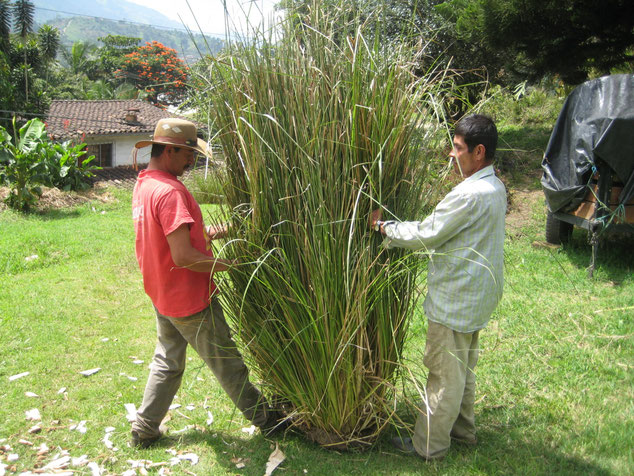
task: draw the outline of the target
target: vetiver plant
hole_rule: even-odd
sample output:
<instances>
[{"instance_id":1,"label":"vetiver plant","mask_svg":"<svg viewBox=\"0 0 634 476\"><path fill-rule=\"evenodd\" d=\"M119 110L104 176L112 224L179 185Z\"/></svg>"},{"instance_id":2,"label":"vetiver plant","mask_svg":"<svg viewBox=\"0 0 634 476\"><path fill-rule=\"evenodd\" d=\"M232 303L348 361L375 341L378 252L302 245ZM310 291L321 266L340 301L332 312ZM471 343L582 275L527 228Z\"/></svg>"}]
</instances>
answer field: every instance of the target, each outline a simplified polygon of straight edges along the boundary
<instances>
[{"instance_id":1,"label":"vetiver plant","mask_svg":"<svg viewBox=\"0 0 634 476\"><path fill-rule=\"evenodd\" d=\"M370 210L384 205L386 218L419 216L427 201L433 168L446 135L438 117L444 81L441 71L415 75L415 52L404 45L382 45L376 23L361 24L342 9L328 14L315 3L305 17L289 15L280 28L281 36L276 42L262 34L232 45L223 56L210 60L199 99L199 108L207 112L223 148L228 174L227 209L234 236L219 252L242 263L226 277L224 300L246 354L269 395L277 396L287 413L308 436L323 445L340 448L371 443L390 420L394 409L394 383L415 297L417 257L400 250L384 251L379 235L368 228Z\"/></svg>"}]
</instances>

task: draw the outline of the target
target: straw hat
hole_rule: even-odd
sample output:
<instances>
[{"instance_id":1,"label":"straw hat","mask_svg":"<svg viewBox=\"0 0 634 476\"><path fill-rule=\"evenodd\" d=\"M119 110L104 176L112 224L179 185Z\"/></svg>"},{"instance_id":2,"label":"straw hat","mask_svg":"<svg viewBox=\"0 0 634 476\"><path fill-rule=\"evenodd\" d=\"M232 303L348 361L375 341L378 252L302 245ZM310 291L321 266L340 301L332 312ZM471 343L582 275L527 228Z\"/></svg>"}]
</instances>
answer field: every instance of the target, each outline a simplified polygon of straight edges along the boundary
<instances>
[{"instance_id":1,"label":"straw hat","mask_svg":"<svg viewBox=\"0 0 634 476\"><path fill-rule=\"evenodd\" d=\"M208 148L207 143L197 137L197 129L195 124L186 120L175 118L165 118L159 120L156 126L152 139L139 141L135 144L135 148L142 148L152 144L169 145L188 148L209 156L211 152Z\"/></svg>"}]
</instances>

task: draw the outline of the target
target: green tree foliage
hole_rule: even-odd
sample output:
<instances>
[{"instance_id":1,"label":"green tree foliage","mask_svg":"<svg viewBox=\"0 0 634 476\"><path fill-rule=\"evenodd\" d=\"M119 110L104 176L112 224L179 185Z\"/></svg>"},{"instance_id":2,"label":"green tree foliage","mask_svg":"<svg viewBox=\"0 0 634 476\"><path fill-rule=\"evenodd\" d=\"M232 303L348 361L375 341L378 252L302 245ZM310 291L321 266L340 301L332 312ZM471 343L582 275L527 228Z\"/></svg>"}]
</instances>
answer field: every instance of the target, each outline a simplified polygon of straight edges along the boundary
<instances>
[{"instance_id":1,"label":"green tree foliage","mask_svg":"<svg viewBox=\"0 0 634 476\"><path fill-rule=\"evenodd\" d=\"M35 6L28 0L16 0L13 6L13 11L14 27L20 37L24 39L33 32Z\"/></svg>"},{"instance_id":2,"label":"green tree foliage","mask_svg":"<svg viewBox=\"0 0 634 476\"><path fill-rule=\"evenodd\" d=\"M184 63L177 55L176 51L157 42L149 42L139 47L132 52L126 55L119 73L121 78L128 80L134 84L136 88L146 92L148 100L156 105L174 105L182 103L185 98L188 69Z\"/></svg>"},{"instance_id":3,"label":"green tree foliage","mask_svg":"<svg viewBox=\"0 0 634 476\"><path fill-rule=\"evenodd\" d=\"M605 0L601 2L585 0L572 0L563 2L558 0L448 0L437 7L445 20L454 25L456 40L470 44L491 56L491 62L484 58L482 64L495 73L501 73L498 78L515 81L522 79L537 80L548 74L556 74L569 84L577 84L587 79L589 72L594 71L600 74L610 73L611 68L634 63L634 22L634 3L630 0Z\"/></svg>"},{"instance_id":4,"label":"green tree foliage","mask_svg":"<svg viewBox=\"0 0 634 476\"><path fill-rule=\"evenodd\" d=\"M97 69L97 57L96 53L97 47L93 44L81 41L75 41L68 50L63 50L62 55L70 70L75 75L84 74L89 77L93 76L93 75Z\"/></svg>"},{"instance_id":5,"label":"green tree foliage","mask_svg":"<svg viewBox=\"0 0 634 476\"><path fill-rule=\"evenodd\" d=\"M104 45L100 47L88 42L78 41L74 42L70 48L62 51L65 68L57 68L50 76L51 93L57 99L85 99L89 100L128 99L144 99L149 95L143 90L137 89L137 84L132 76L121 73L121 69L127 59L126 55L130 54L138 49L139 38L129 37L118 35L108 35L98 39Z\"/></svg>"},{"instance_id":6,"label":"green tree foliage","mask_svg":"<svg viewBox=\"0 0 634 476\"><path fill-rule=\"evenodd\" d=\"M7 0L0 0L0 109L14 112L41 114L48 110L49 98L47 92L50 88L44 78L48 77L49 67L54 61L59 45L59 30L44 25L36 34L33 30L34 24L33 16L34 6L29 0L11 2ZM6 119L0 119L0 124L10 128L10 122ZM11 33L12 24L15 33Z\"/></svg>"},{"instance_id":7,"label":"green tree foliage","mask_svg":"<svg viewBox=\"0 0 634 476\"><path fill-rule=\"evenodd\" d=\"M486 80L507 86L527 80L533 82L554 74L569 84L577 84L586 80L589 74L608 74L614 67L634 71L634 3L630 0L605 0L601 2L586 0L403 0L359 0L352 3L364 21L376 14L382 43L417 38L425 48L427 55L422 57L421 70L425 71L431 62L439 61L461 73L460 84L476 84ZM280 7L296 15L305 14L310 8L310 0L283 0ZM480 88L470 87L470 99L474 101ZM336 8L336 1L328 0L328 9Z\"/></svg>"},{"instance_id":8,"label":"green tree foliage","mask_svg":"<svg viewBox=\"0 0 634 476\"><path fill-rule=\"evenodd\" d=\"M17 0L13 5L13 13L14 27L17 31L19 36L25 44L30 40L29 36L32 31L34 20L34 7L32 3L27 0ZM28 102L29 95L29 74L27 68L27 53L28 49L24 47L23 52L24 56L23 69L23 84L25 91L25 97Z\"/></svg>"},{"instance_id":9,"label":"green tree foliage","mask_svg":"<svg viewBox=\"0 0 634 476\"><path fill-rule=\"evenodd\" d=\"M437 20L433 13L433 4L439 2L432 0L365 0L351 2L344 7L339 0L323 0L320 7L329 12L338 12L342 18L337 40L339 44L348 34L354 34L355 29L362 25L374 24L374 27L367 28L369 38L378 37L383 44L407 39L418 41L422 35L429 37L429 33L433 30ZM302 28L306 26L306 20L313 14L312 10L316 3L312 0L281 0L277 8L286 12L296 26Z\"/></svg>"},{"instance_id":10,"label":"green tree foliage","mask_svg":"<svg viewBox=\"0 0 634 476\"><path fill-rule=\"evenodd\" d=\"M42 57L45 77L48 82L50 64L54 62L58 52L60 40L60 34L58 30L48 25L43 25L37 32L39 49Z\"/></svg>"},{"instance_id":11,"label":"green tree foliage","mask_svg":"<svg viewBox=\"0 0 634 476\"><path fill-rule=\"evenodd\" d=\"M9 36L11 31L11 27L12 11L11 6L9 0L0 0L0 52L8 53L10 46Z\"/></svg>"},{"instance_id":12,"label":"green tree foliage","mask_svg":"<svg viewBox=\"0 0 634 476\"><path fill-rule=\"evenodd\" d=\"M122 67L125 60L125 56L133 52L139 45L141 38L118 35L108 35L97 39L104 45L98 49L98 54L100 65L101 73L105 75L110 75Z\"/></svg>"},{"instance_id":13,"label":"green tree foliage","mask_svg":"<svg viewBox=\"0 0 634 476\"><path fill-rule=\"evenodd\" d=\"M453 76L454 83L453 100L447 100L444 104L450 117L460 117L470 105L480 100L488 77L485 65L491 65L497 57L482 49L481 45L458 37L455 30L457 18L445 18L441 13L442 0L360 0L344 7L336 0L328 0L320 7L332 11L345 8L347 17L354 21L342 22L337 42L345 45L346 38L352 34L362 24L372 40L377 41L385 48L393 48L404 42L416 47L417 53L415 60L417 62L416 75L423 76L441 64L445 69L445 74ZM314 5L313 0L283 0L279 6L300 26L311 13L311 9ZM465 4L471 0L459 0Z\"/></svg>"},{"instance_id":14,"label":"green tree foliage","mask_svg":"<svg viewBox=\"0 0 634 476\"><path fill-rule=\"evenodd\" d=\"M39 48L42 56L45 62L53 61L57 55L60 43L60 31L48 25L43 25L37 32Z\"/></svg>"}]
</instances>

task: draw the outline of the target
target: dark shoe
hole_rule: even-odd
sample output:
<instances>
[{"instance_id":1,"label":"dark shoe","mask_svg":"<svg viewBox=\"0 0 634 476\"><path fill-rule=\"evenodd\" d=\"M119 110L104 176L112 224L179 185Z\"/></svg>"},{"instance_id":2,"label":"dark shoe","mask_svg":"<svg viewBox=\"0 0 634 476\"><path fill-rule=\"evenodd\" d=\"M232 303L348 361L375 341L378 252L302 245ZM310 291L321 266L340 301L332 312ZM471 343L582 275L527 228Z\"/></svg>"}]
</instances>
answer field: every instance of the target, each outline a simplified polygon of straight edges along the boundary
<instances>
[{"instance_id":1,"label":"dark shoe","mask_svg":"<svg viewBox=\"0 0 634 476\"><path fill-rule=\"evenodd\" d=\"M130 441L129 446L133 448L139 448L144 449L149 447L159 440L162 435L158 435L154 437L148 438L141 438L137 431L132 430L131 433L132 436Z\"/></svg>"},{"instance_id":2,"label":"dark shoe","mask_svg":"<svg viewBox=\"0 0 634 476\"><path fill-rule=\"evenodd\" d=\"M265 424L259 427L262 434L266 437L270 437L274 435L279 434L283 432L290 427L292 423L290 419L279 412L272 412L269 417L269 418Z\"/></svg>"},{"instance_id":3,"label":"dark shoe","mask_svg":"<svg viewBox=\"0 0 634 476\"><path fill-rule=\"evenodd\" d=\"M470 446L473 446L477 445L477 439L475 435L463 435L455 433L452 432L450 436L455 442Z\"/></svg>"},{"instance_id":4,"label":"dark shoe","mask_svg":"<svg viewBox=\"0 0 634 476\"><path fill-rule=\"evenodd\" d=\"M409 437L402 437L399 436L392 438L391 442L394 447L403 452L409 454L417 454L415 449L413 445L412 439Z\"/></svg>"},{"instance_id":5,"label":"dark shoe","mask_svg":"<svg viewBox=\"0 0 634 476\"><path fill-rule=\"evenodd\" d=\"M392 445L402 452L411 455L415 455L427 461L438 460L442 459L448 450L444 450L431 456L425 456L417 452L413 444L411 437L402 437L398 436L391 439Z\"/></svg>"}]
</instances>

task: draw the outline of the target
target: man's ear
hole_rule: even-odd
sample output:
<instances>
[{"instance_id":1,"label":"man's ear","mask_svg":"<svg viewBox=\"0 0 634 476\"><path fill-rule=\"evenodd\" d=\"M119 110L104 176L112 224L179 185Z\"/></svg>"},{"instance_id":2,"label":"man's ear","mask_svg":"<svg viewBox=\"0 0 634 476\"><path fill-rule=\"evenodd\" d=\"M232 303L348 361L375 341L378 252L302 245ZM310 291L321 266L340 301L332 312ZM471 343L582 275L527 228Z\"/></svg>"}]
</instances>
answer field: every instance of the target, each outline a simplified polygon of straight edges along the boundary
<instances>
[{"instance_id":1,"label":"man's ear","mask_svg":"<svg viewBox=\"0 0 634 476\"><path fill-rule=\"evenodd\" d=\"M486 161L486 149L484 145L482 144L477 144L475 148L476 156L478 160Z\"/></svg>"}]
</instances>

